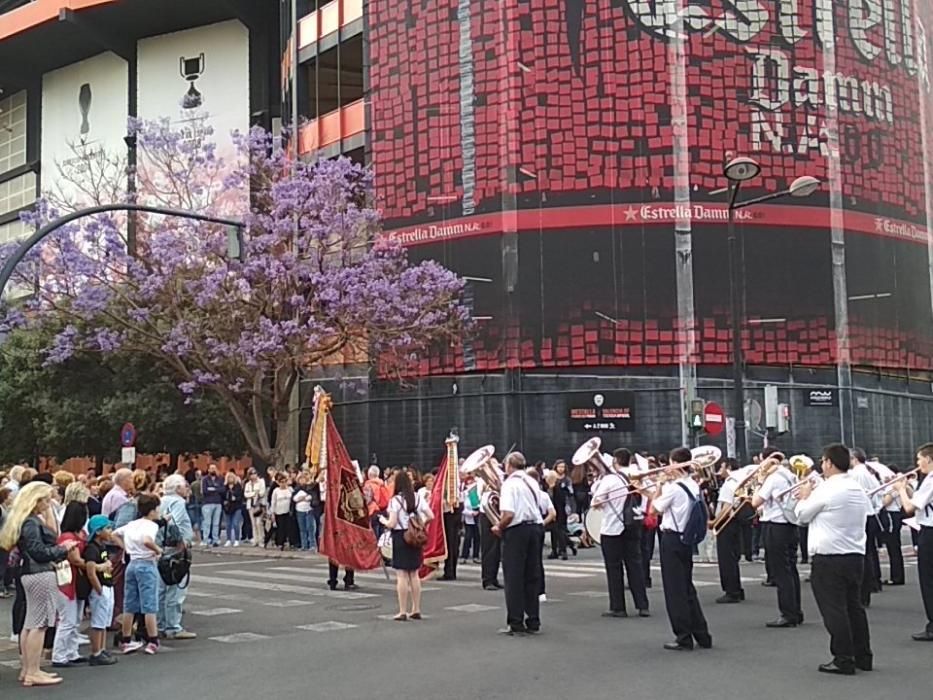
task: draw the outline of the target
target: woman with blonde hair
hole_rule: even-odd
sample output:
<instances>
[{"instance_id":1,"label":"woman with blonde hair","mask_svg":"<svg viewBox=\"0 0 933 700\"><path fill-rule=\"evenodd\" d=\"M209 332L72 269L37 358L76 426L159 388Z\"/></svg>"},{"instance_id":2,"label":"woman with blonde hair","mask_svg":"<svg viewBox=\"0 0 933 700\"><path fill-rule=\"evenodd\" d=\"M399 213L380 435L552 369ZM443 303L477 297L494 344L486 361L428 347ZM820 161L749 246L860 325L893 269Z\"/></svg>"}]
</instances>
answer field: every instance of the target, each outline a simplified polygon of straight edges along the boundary
<instances>
[{"instance_id":1,"label":"woman with blonde hair","mask_svg":"<svg viewBox=\"0 0 933 700\"><path fill-rule=\"evenodd\" d=\"M56 545L56 535L44 524L41 514L47 514L51 506L52 487L42 482L33 482L21 489L8 514L0 535L0 549L8 551L18 546L22 559L20 578L26 599L26 617L20 638L21 660L21 679L24 686L54 685L62 682L61 677L39 670L46 628L55 625L58 591L55 564L66 560L69 552L79 544L73 540L61 546Z\"/></svg>"},{"instance_id":2,"label":"woman with blonde hair","mask_svg":"<svg viewBox=\"0 0 933 700\"><path fill-rule=\"evenodd\" d=\"M86 484L76 480L65 488L63 502L62 504L66 509L69 503L75 502L87 504L90 497L90 492Z\"/></svg>"}]
</instances>

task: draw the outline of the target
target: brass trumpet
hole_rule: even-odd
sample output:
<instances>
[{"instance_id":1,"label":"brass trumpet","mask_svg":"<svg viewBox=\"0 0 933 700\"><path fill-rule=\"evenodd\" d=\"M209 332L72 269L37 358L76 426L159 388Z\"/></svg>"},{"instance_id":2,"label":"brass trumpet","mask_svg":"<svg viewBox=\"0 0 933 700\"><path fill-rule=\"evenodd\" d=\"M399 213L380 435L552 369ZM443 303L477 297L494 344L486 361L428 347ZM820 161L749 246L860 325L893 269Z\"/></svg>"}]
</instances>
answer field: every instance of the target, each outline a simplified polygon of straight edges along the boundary
<instances>
[{"instance_id":1,"label":"brass trumpet","mask_svg":"<svg viewBox=\"0 0 933 700\"><path fill-rule=\"evenodd\" d=\"M920 468L919 467L907 472L903 473L896 476L880 486L867 493L868 496L871 497L877 494L885 491L900 482L908 479L919 472Z\"/></svg>"},{"instance_id":2,"label":"brass trumpet","mask_svg":"<svg viewBox=\"0 0 933 700\"><path fill-rule=\"evenodd\" d=\"M629 481L639 483L644 480L670 471L694 468L691 473L700 475L704 479L712 479L715 474L715 465L721 457L721 450L714 446L703 446L691 449L692 459L688 462L671 464L666 466L648 470L644 472L625 476ZM640 494L650 496L649 486L637 486L633 483L630 487L613 489L608 491L604 495L608 498L611 494L620 493L627 495Z\"/></svg>"}]
</instances>

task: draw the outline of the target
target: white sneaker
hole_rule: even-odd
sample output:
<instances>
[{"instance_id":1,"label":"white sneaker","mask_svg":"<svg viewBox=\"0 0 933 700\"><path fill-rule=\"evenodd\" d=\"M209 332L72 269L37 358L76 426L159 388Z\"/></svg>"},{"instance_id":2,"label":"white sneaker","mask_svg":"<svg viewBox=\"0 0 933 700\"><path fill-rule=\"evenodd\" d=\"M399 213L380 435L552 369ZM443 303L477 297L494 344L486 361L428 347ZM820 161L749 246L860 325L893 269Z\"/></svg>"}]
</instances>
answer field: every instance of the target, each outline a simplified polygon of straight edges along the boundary
<instances>
[{"instance_id":1,"label":"white sneaker","mask_svg":"<svg viewBox=\"0 0 933 700\"><path fill-rule=\"evenodd\" d=\"M20 637L16 634L11 634L10 638L10 642L14 644L18 644L19 638Z\"/></svg>"},{"instance_id":2,"label":"white sneaker","mask_svg":"<svg viewBox=\"0 0 933 700\"><path fill-rule=\"evenodd\" d=\"M233 544L234 547L238 547L240 546L240 542L239 541L235 541Z\"/></svg>"},{"instance_id":3,"label":"white sneaker","mask_svg":"<svg viewBox=\"0 0 933 700\"><path fill-rule=\"evenodd\" d=\"M539 601L540 603L547 602L547 599L546 594L540 594L539 597Z\"/></svg>"},{"instance_id":4,"label":"white sneaker","mask_svg":"<svg viewBox=\"0 0 933 700\"><path fill-rule=\"evenodd\" d=\"M225 542L224 547L229 547L231 546L231 542L229 540Z\"/></svg>"},{"instance_id":5,"label":"white sneaker","mask_svg":"<svg viewBox=\"0 0 933 700\"><path fill-rule=\"evenodd\" d=\"M80 634L77 636L78 646L82 646L90 644L90 640L88 636Z\"/></svg>"}]
</instances>

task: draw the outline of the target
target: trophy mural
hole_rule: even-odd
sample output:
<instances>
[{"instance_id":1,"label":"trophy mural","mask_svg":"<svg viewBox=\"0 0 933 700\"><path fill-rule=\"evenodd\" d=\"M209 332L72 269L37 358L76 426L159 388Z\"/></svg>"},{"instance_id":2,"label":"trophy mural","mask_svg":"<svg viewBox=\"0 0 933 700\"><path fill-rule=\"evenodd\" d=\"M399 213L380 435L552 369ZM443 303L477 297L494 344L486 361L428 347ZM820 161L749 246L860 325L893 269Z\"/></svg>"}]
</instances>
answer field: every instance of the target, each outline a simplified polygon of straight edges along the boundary
<instances>
[{"instance_id":1,"label":"trophy mural","mask_svg":"<svg viewBox=\"0 0 933 700\"><path fill-rule=\"evenodd\" d=\"M89 114L92 98L92 93L90 83L84 83L79 87L78 103L81 116L81 123L79 132L83 140L90 131Z\"/></svg>"},{"instance_id":2,"label":"trophy mural","mask_svg":"<svg viewBox=\"0 0 933 700\"><path fill-rule=\"evenodd\" d=\"M205 55L202 51L198 57L192 58L180 57L180 73L182 77L190 83L189 90L182 96L181 105L183 109L193 109L201 106L203 102L202 94L198 91L195 85L195 81L203 74L205 67Z\"/></svg>"}]
</instances>

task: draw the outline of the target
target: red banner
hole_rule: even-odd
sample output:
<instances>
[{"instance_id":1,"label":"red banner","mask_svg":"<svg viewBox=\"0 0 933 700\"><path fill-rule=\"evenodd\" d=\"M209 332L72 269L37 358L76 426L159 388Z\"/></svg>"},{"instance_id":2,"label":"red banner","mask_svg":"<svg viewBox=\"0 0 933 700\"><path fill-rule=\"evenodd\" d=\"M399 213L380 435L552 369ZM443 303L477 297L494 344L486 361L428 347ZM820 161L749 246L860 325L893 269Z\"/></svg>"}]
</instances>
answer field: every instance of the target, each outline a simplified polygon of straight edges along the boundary
<instances>
[{"instance_id":1,"label":"red banner","mask_svg":"<svg viewBox=\"0 0 933 700\"><path fill-rule=\"evenodd\" d=\"M382 563L375 534L372 529L359 478L331 415L327 413L326 420L327 474L324 528L319 550L332 561L349 569L368 570L380 567Z\"/></svg>"},{"instance_id":2,"label":"red banner","mask_svg":"<svg viewBox=\"0 0 933 700\"><path fill-rule=\"evenodd\" d=\"M448 465L446 452L438 469L430 498L429 505L434 515L427 527L428 540L423 549L423 565L419 571L419 577L423 580L431 577L448 556L443 514L443 497Z\"/></svg>"}]
</instances>

